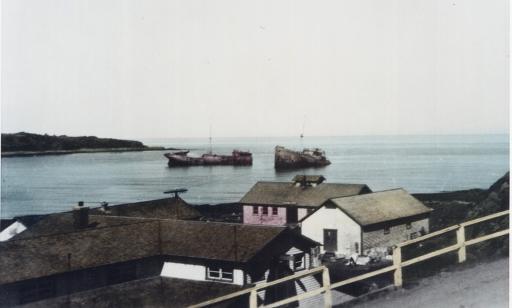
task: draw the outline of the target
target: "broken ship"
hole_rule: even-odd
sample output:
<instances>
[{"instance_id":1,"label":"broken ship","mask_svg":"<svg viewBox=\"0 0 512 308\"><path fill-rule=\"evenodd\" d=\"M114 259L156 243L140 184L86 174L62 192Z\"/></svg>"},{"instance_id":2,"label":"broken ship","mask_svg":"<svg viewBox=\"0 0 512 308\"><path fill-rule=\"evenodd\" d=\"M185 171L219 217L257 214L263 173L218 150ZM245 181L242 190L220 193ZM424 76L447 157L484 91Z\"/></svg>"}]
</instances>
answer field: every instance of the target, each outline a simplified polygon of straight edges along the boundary
<instances>
[{"instance_id":1,"label":"broken ship","mask_svg":"<svg viewBox=\"0 0 512 308\"><path fill-rule=\"evenodd\" d=\"M168 167L187 166L196 166L205 165L203 166L222 165L247 166L252 165L252 155L250 152L246 151L233 150L232 155L220 155L209 153L204 154L200 157L196 157L188 156L189 151L188 150L182 151L167 153L163 154L168 160Z\"/></svg>"},{"instance_id":2,"label":"broken ship","mask_svg":"<svg viewBox=\"0 0 512 308\"><path fill-rule=\"evenodd\" d=\"M332 163L326 158L325 151L318 148L312 149L305 149L301 152L287 149L281 146L276 146L275 151L275 169L293 169L311 167L320 167L328 165Z\"/></svg>"}]
</instances>

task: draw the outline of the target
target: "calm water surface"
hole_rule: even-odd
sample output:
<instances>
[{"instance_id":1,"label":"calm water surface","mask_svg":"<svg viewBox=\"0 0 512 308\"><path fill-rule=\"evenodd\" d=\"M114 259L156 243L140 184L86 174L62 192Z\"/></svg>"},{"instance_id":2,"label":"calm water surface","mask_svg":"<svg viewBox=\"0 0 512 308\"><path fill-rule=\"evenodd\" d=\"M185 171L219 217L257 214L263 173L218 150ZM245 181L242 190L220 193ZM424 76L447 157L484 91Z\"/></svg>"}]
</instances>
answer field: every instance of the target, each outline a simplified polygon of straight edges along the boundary
<instances>
[{"instance_id":1,"label":"calm water surface","mask_svg":"<svg viewBox=\"0 0 512 308\"><path fill-rule=\"evenodd\" d=\"M214 140L213 152L227 155L234 148L253 151L253 167L218 166L211 167L167 168L167 161L163 155L166 151L144 152L79 154L53 156L2 158L2 176L0 217L7 218L19 215L48 213L68 210L79 200L93 202L106 201L112 204L162 198L165 190L184 187L190 190L182 196L188 201L194 203L217 203L238 201L257 180L288 181L296 174L323 174L328 182L367 183L374 191L402 187L411 192L433 192L474 188L486 188L509 170L509 150L508 135L464 136L391 136L307 137L302 141L298 138L250 138L238 139L220 138ZM318 169L310 169L288 172L276 172L273 167L273 151L276 144L298 149L305 147L319 147L325 150L333 165ZM189 147L198 155L208 150L208 139L152 139L142 141L148 145L161 145L169 147Z\"/></svg>"}]
</instances>

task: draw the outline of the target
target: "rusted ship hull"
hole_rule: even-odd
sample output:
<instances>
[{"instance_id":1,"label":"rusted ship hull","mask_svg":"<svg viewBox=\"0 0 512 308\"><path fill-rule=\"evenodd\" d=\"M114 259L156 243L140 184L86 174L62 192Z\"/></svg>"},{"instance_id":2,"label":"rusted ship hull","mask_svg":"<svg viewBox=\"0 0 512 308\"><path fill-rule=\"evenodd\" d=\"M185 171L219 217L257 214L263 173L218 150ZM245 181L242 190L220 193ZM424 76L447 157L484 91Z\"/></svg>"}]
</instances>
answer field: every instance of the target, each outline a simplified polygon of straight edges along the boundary
<instances>
[{"instance_id":1,"label":"rusted ship hull","mask_svg":"<svg viewBox=\"0 0 512 308\"><path fill-rule=\"evenodd\" d=\"M248 166L252 165L252 155L250 152L238 151L236 150L230 155L204 154L200 157L192 157L188 156L188 151L179 152L173 153L167 153L163 155L168 159L168 167L191 166L208 166L223 165L244 166Z\"/></svg>"},{"instance_id":2,"label":"rusted ship hull","mask_svg":"<svg viewBox=\"0 0 512 308\"><path fill-rule=\"evenodd\" d=\"M301 152L290 150L285 148L281 146L276 146L275 151L275 169L281 170L284 169L295 169L313 167L321 167L326 166L332 163L327 159L323 150L317 149L309 150L311 149L305 149Z\"/></svg>"}]
</instances>

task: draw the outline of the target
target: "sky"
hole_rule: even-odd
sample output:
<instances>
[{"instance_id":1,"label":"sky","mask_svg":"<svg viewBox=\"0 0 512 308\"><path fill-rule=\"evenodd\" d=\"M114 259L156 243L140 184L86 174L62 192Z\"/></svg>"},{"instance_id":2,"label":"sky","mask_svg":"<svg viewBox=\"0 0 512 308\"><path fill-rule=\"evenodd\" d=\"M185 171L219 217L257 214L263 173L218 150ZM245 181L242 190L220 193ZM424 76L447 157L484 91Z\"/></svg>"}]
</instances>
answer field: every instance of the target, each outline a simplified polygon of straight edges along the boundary
<instances>
[{"instance_id":1,"label":"sky","mask_svg":"<svg viewBox=\"0 0 512 308\"><path fill-rule=\"evenodd\" d=\"M297 136L302 132L307 136L427 134L470 134L509 133L509 9L507 0L322 0L87 0L2 0L1 109L1 132L26 132L125 138L172 138L209 136L210 126L214 137Z\"/></svg>"}]
</instances>

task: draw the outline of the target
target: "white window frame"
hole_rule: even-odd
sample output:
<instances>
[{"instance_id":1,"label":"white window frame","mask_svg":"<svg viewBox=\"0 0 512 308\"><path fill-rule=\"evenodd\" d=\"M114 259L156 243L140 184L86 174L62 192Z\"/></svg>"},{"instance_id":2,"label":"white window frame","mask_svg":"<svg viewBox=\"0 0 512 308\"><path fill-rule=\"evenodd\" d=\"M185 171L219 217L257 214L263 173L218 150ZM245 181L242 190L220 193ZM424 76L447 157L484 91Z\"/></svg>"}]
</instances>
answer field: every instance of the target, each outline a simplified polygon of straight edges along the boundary
<instances>
[{"instance_id":1,"label":"white window frame","mask_svg":"<svg viewBox=\"0 0 512 308\"><path fill-rule=\"evenodd\" d=\"M221 268L222 267L215 267L215 270L210 268L211 267L207 267L206 278L206 280L220 281L229 282L233 282L234 280L234 270L229 271L229 270ZM232 277L230 278L226 278L225 275L229 275ZM214 276L210 275L212 274L216 275Z\"/></svg>"},{"instance_id":2,"label":"white window frame","mask_svg":"<svg viewBox=\"0 0 512 308\"><path fill-rule=\"evenodd\" d=\"M295 271L302 270L306 269L306 266L305 261L306 263L305 253L300 253L293 255L293 270ZM296 266L296 262L297 262L299 261L301 262L301 266L299 267ZM301 256L301 258L299 259L295 259L299 257L299 256Z\"/></svg>"}]
</instances>

